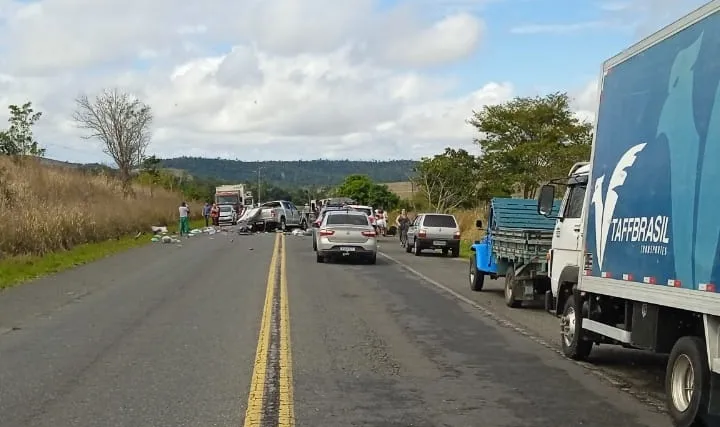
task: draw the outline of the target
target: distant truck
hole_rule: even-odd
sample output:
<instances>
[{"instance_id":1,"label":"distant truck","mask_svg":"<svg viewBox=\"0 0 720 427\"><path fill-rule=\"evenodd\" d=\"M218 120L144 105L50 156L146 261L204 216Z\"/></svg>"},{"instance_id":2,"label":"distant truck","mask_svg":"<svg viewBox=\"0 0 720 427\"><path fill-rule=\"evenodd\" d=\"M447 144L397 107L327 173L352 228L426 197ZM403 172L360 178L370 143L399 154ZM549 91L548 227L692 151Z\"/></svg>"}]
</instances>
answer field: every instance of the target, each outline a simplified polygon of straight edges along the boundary
<instances>
[{"instance_id":1,"label":"distant truck","mask_svg":"<svg viewBox=\"0 0 720 427\"><path fill-rule=\"evenodd\" d=\"M219 205L232 205L234 206L238 204L245 207L252 207L254 204L252 192L246 190L245 184L234 184L232 185L225 185L217 186L215 192L215 203Z\"/></svg>"},{"instance_id":2,"label":"distant truck","mask_svg":"<svg viewBox=\"0 0 720 427\"><path fill-rule=\"evenodd\" d=\"M482 291L486 275L493 279L504 276L505 288L504 293L506 305L513 308L520 307L524 301L541 301L551 286L547 273L547 254L551 246L555 221L538 214L536 199L493 198L490 203L490 207L485 237L471 245L471 254L469 262L469 279L471 290ZM482 220L477 220L476 225L479 230L483 227ZM559 207L558 201L555 205L555 213Z\"/></svg>"},{"instance_id":3,"label":"distant truck","mask_svg":"<svg viewBox=\"0 0 720 427\"><path fill-rule=\"evenodd\" d=\"M709 3L603 63L596 128L586 185L579 183L568 188L555 233L570 233L555 242L578 254L579 275L559 277L555 304L561 315L561 344L564 355L577 360L588 358L594 345L618 345L669 354L665 377L666 405L674 426L720 426L720 244L720 88L718 84L720 65L720 0ZM554 185L541 188L537 211L553 218ZM562 222L575 219L581 199L579 228L566 229ZM585 170L575 174L580 182ZM553 259L561 248L553 247Z\"/></svg>"}]
</instances>

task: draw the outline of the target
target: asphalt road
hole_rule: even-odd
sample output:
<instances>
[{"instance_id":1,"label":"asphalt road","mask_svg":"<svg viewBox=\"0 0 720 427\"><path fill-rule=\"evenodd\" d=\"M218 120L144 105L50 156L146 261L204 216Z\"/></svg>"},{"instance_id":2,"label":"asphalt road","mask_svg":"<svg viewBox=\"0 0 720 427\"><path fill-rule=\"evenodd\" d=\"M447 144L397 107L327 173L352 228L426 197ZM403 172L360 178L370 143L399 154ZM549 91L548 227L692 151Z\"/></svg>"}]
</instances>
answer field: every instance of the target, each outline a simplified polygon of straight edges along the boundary
<instances>
[{"instance_id":1,"label":"asphalt road","mask_svg":"<svg viewBox=\"0 0 720 427\"><path fill-rule=\"evenodd\" d=\"M122 426L373 426L532 427L554 426L668 426L667 417L599 377L585 367L562 358L533 333L510 327L484 306L448 293L454 287L461 289L465 266L454 260L401 254L394 241L383 242L382 251L402 264L381 256L377 265L316 264L309 237L270 235L241 236L218 234L193 238L180 245L152 245L0 293L0 427Z\"/></svg>"}]
</instances>

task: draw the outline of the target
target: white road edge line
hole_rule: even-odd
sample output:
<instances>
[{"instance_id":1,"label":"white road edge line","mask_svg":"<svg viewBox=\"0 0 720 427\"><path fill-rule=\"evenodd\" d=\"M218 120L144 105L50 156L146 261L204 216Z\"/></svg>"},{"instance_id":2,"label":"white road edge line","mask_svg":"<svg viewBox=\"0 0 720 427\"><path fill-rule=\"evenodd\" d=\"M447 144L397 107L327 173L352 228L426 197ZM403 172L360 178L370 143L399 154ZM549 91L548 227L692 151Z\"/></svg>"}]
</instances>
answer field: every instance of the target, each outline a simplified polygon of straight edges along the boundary
<instances>
[{"instance_id":1,"label":"white road edge line","mask_svg":"<svg viewBox=\"0 0 720 427\"><path fill-rule=\"evenodd\" d=\"M637 391L627 387L625 382L619 377L604 372L599 368L587 362L574 361L565 357L561 350L554 345L510 321L500 316L478 303L470 299L442 284L432 279L384 252L378 252L378 254L391 261L426 282L445 292L451 296L467 304L477 310L503 327L508 328L526 337L559 355L564 359L575 363L583 367L595 375L602 380L627 393L643 403L662 413L666 413L666 408L664 403L653 396L641 391Z\"/></svg>"}]
</instances>

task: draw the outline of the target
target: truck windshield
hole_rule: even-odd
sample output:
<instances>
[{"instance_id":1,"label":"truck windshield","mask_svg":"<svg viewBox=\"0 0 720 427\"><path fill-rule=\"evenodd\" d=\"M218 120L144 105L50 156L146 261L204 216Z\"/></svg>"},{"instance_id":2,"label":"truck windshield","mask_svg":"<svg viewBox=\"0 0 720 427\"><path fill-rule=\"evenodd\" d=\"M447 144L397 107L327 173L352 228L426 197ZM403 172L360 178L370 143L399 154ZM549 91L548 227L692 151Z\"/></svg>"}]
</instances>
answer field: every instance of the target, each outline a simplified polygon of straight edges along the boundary
<instances>
[{"instance_id":1,"label":"truck windshield","mask_svg":"<svg viewBox=\"0 0 720 427\"><path fill-rule=\"evenodd\" d=\"M234 204L238 203L239 200L237 196L227 195L219 195L221 196L216 196L216 203L219 204Z\"/></svg>"},{"instance_id":2,"label":"truck windshield","mask_svg":"<svg viewBox=\"0 0 720 427\"><path fill-rule=\"evenodd\" d=\"M457 227L455 220L452 215L426 215L424 220L423 225L427 227L436 227L453 228Z\"/></svg>"}]
</instances>

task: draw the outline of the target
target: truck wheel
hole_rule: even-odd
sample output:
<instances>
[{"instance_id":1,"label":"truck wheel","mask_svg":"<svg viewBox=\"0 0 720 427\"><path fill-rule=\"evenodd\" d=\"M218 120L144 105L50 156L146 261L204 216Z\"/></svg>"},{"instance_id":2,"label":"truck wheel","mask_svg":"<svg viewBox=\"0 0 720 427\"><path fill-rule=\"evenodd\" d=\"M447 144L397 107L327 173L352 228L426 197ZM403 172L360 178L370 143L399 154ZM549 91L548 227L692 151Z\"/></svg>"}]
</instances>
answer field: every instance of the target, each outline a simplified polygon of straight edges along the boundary
<instances>
[{"instance_id":1,"label":"truck wheel","mask_svg":"<svg viewBox=\"0 0 720 427\"><path fill-rule=\"evenodd\" d=\"M522 301L516 300L513 294L514 290L514 268L511 266L509 266L506 272L505 277L505 302L507 306L513 308L517 308L522 305Z\"/></svg>"},{"instance_id":2,"label":"truck wheel","mask_svg":"<svg viewBox=\"0 0 720 427\"><path fill-rule=\"evenodd\" d=\"M704 341L697 337L687 336L679 339L675 344L670 354L666 370L665 388L666 392L666 404L668 411L676 426L688 427L693 426L707 416L710 391L710 372L706 354L706 347Z\"/></svg>"},{"instance_id":3,"label":"truck wheel","mask_svg":"<svg viewBox=\"0 0 720 427\"><path fill-rule=\"evenodd\" d=\"M469 279L470 283L470 287L472 291L482 291L484 284L484 273L478 271L477 266L477 261L475 256L470 258Z\"/></svg>"},{"instance_id":4,"label":"truck wheel","mask_svg":"<svg viewBox=\"0 0 720 427\"><path fill-rule=\"evenodd\" d=\"M593 342L582 339L582 314L578 315L575 308L574 296L570 295L566 301L561 320L561 342L563 354L568 357L574 360L586 360L592 350Z\"/></svg>"},{"instance_id":5,"label":"truck wheel","mask_svg":"<svg viewBox=\"0 0 720 427\"><path fill-rule=\"evenodd\" d=\"M282 232L285 232L287 228L286 223L285 217L281 217L280 222L280 223L279 227Z\"/></svg>"}]
</instances>

